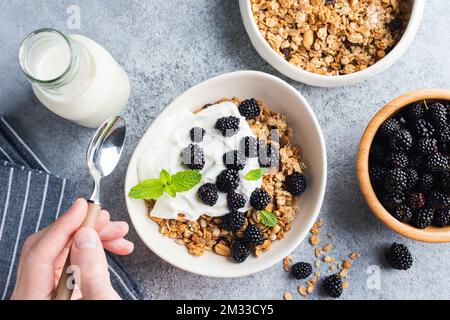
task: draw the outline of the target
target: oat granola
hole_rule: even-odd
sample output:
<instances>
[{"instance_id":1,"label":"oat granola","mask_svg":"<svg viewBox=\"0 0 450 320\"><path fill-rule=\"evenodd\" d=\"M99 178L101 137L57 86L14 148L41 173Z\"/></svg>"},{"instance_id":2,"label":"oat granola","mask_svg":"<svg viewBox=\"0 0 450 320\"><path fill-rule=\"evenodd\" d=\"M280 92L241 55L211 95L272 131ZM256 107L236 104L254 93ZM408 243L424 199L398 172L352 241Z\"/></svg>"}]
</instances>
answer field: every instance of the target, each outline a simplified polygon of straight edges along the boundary
<instances>
[{"instance_id":1,"label":"oat granola","mask_svg":"<svg viewBox=\"0 0 450 320\"><path fill-rule=\"evenodd\" d=\"M260 31L271 47L279 54L292 64L307 71L324 75L333 75L348 74L362 70L372 65L385 56L398 42L401 38L410 16L410 3L406 0L250 0L255 21Z\"/></svg>"},{"instance_id":2,"label":"oat granola","mask_svg":"<svg viewBox=\"0 0 450 320\"><path fill-rule=\"evenodd\" d=\"M254 254L258 256L270 249L273 241L283 239L286 232L290 231L292 223L298 210L295 197L282 188L285 177L295 172L302 173L306 168L300 157L300 148L291 143L292 129L287 124L285 116L269 110L262 101L258 101L262 111L260 116L254 120L247 120L252 130L257 137L278 145L280 156L279 167L271 169L264 174L262 185L272 198L272 202L265 208L278 216L278 224L274 227L268 227L261 223L259 212L251 208L246 214L245 224L241 230L233 233L221 227L223 217L211 217L203 214L197 221L189 221L180 213L177 219L163 219L154 217L150 214L155 202L151 200L146 201L149 217L159 225L159 232L163 235L173 239L177 244L186 246L188 252L196 256L201 256L206 251L210 251L222 256L229 256L232 244L236 237L240 238L249 224L256 224L261 228L264 238L263 245L256 246ZM278 132L279 143L272 141L270 133L275 127ZM237 105L241 102L238 98L224 99L217 102L231 101Z\"/></svg>"}]
</instances>

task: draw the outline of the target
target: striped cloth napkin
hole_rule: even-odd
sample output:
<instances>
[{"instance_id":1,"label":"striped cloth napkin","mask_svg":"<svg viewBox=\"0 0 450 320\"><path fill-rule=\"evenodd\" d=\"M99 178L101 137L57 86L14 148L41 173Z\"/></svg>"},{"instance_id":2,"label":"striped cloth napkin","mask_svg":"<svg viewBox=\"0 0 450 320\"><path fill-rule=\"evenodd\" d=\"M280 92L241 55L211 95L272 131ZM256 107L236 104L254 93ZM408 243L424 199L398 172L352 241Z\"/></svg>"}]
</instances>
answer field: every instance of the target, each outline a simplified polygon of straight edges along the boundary
<instances>
[{"instance_id":1,"label":"striped cloth napkin","mask_svg":"<svg viewBox=\"0 0 450 320\"><path fill-rule=\"evenodd\" d=\"M26 143L21 138L4 117L0 117L0 251L0 297L3 301L11 296L15 283L17 266L21 248L26 238L51 223L70 206L76 197L74 184L67 180L52 174ZM123 299L135 300L144 298L134 281L127 274L112 256L108 254L109 269L113 286Z\"/></svg>"}]
</instances>

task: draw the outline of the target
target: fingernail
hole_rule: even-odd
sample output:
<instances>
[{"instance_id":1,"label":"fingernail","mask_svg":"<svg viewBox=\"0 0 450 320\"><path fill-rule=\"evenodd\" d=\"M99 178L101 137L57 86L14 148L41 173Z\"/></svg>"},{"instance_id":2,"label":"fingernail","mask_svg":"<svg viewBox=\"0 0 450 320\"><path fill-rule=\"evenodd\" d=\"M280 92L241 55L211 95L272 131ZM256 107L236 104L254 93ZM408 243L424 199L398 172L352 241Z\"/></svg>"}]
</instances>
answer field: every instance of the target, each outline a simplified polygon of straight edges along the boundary
<instances>
[{"instance_id":1,"label":"fingernail","mask_svg":"<svg viewBox=\"0 0 450 320\"><path fill-rule=\"evenodd\" d=\"M77 248L80 249L94 249L97 247L98 243L98 236L95 230L86 228L81 228L76 234L74 238L74 242Z\"/></svg>"}]
</instances>

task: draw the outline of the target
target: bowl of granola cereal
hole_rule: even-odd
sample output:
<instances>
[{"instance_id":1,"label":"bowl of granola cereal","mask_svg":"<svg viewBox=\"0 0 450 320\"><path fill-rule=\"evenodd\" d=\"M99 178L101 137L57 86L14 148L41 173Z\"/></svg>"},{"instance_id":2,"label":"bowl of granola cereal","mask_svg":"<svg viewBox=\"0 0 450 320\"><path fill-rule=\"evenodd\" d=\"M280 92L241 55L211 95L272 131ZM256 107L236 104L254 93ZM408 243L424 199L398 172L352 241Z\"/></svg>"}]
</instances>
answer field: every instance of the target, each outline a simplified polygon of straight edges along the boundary
<instances>
[{"instance_id":1,"label":"bowl of granola cereal","mask_svg":"<svg viewBox=\"0 0 450 320\"><path fill-rule=\"evenodd\" d=\"M240 277L261 271L280 261L297 247L307 235L316 220L321 207L325 191L327 168L325 145L320 127L309 104L297 90L277 77L256 71L240 71L219 76L194 86L171 103L151 125L137 146L130 160L125 181L126 203L130 217L136 231L145 244L162 259L183 270L210 277ZM180 151L184 146L193 144L203 152L201 166L196 166L194 171L199 172L201 181L190 190L169 195L165 194L156 198L136 197L136 187L150 178L164 179L165 183L172 183L176 177L176 171L186 165ZM223 139L225 146L237 147L233 141L241 132L245 133L241 142L252 135L258 142L258 156L252 158L246 144L236 144L245 156L244 165L234 170L239 170L240 184L232 191L222 190L227 181L222 183L217 172L230 171L220 148ZM217 125L224 118L229 125L230 112L240 120L238 134L225 135ZM269 165L263 163L260 156L263 150L271 150ZM245 202L239 205L239 200L230 201L228 195L242 194ZM199 126L205 129L196 135L188 129ZM203 195L200 190L206 186L214 188ZM158 173L162 168L168 170L158 178ZM232 212L237 212L242 215L229 218ZM238 209L232 209L231 204L236 204ZM217 159L213 154L216 149L218 153ZM214 175L212 181L209 176L212 171ZM198 117L196 121L191 121L192 117ZM215 191L217 197L210 197ZM198 119L208 119L204 123ZM169 146L165 141L171 141Z\"/></svg>"},{"instance_id":2,"label":"bowl of granola cereal","mask_svg":"<svg viewBox=\"0 0 450 320\"><path fill-rule=\"evenodd\" d=\"M379 74L395 63L406 51L412 42L419 27L425 4L425 0L394 0L390 1L354 0L240 0L240 8L245 28L253 45L262 58L283 74L293 79L310 85L322 87L333 87L354 84Z\"/></svg>"}]
</instances>

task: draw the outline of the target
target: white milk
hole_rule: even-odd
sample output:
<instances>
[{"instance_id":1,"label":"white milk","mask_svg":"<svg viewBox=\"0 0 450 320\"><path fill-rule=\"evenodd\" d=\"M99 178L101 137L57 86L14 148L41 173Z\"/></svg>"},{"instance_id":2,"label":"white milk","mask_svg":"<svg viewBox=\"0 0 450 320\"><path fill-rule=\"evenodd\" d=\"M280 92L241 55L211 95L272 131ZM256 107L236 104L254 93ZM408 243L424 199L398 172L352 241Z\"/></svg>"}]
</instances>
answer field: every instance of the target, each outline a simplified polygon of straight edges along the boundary
<instances>
[{"instance_id":1,"label":"white milk","mask_svg":"<svg viewBox=\"0 0 450 320\"><path fill-rule=\"evenodd\" d=\"M97 127L108 118L121 112L127 103L130 93L130 84L126 73L108 52L96 42L86 37L79 35L73 35L65 36L57 31L44 29L47 31L38 31L34 34L35 39L28 37L22 46L20 58L22 67L32 83L33 90L40 102L53 112L62 117L88 127Z\"/></svg>"}]
</instances>

